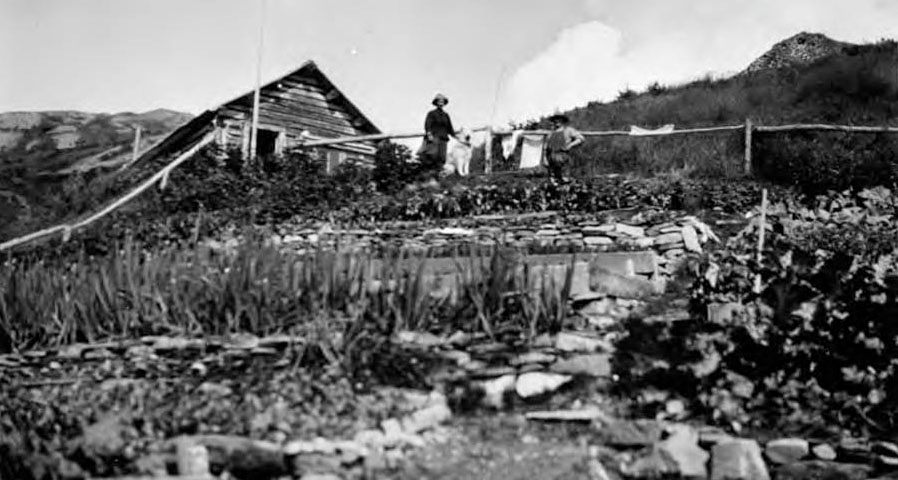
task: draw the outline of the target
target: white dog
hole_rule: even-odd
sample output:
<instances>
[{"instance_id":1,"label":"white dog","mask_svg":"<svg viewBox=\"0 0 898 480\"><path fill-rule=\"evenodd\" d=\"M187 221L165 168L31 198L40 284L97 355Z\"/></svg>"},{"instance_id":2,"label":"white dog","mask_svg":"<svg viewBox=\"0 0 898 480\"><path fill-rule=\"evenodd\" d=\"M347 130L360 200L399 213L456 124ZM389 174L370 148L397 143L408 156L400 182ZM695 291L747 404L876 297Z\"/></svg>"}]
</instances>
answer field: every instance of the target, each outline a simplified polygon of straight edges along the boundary
<instances>
[{"instance_id":1,"label":"white dog","mask_svg":"<svg viewBox=\"0 0 898 480\"><path fill-rule=\"evenodd\" d=\"M472 134L465 129L461 129L455 137L451 137L447 146L447 159L442 172L447 175L457 173L461 176L467 176L469 173L469 168L473 150L471 140Z\"/></svg>"}]
</instances>

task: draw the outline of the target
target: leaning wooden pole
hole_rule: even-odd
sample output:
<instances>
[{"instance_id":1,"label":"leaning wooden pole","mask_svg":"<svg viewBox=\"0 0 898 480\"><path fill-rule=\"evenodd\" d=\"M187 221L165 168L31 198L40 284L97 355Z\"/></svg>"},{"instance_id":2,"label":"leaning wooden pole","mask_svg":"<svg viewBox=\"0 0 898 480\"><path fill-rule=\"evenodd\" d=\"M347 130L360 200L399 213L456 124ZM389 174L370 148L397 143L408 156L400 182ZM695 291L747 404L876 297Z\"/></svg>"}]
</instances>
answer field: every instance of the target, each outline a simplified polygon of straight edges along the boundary
<instances>
[{"instance_id":1,"label":"leaning wooden pole","mask_svg":"<svg viewBox=\"0 0 898 480\"><path fill-rule=\"evenodd\" d=\"M264 43L265 8L266 0L261 0L261 8L257 56L256 75L256 84L254 92L253 104L252 121L250 136L249 156L250 160L255 160L257 148L257 136L259 116L261 78L262 62L262 58Z\"/></svg>"},{"instance_id":2,"label":"leaning wooden pole","mask_svg":"<svg viewBox=\"0 0 898 480\"><path fill-rule=\"evenodd\" d=\"M744 159L744 163L743 167L745 175L750 175L752 172L752 132L753 126L750 118L746 118L745 125L745 136Z\"/></svg>"},{"instance_id":3,"label":"leaning wooden pole","mask_svg":"<svg viewBox=\"0 0 898 480\"><path fill-rule=\"evenodd\" d=\"M135 126L135 134L133 143L132 158L131 163L136 162L139 155L140 142L141 138L141 127L139 124Z\"/></svg>"}]
</instances>

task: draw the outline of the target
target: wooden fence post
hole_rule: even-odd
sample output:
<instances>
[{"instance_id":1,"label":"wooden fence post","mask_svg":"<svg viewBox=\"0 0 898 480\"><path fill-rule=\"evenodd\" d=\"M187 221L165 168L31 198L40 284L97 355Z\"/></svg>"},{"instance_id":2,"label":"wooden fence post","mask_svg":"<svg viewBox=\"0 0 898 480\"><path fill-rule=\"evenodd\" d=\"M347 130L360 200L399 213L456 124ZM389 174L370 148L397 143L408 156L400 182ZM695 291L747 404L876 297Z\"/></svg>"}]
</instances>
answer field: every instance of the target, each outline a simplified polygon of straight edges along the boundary
<instances>
[{"instance_id":1,"label":"wooden fence post","mask_svg":"<svg viewBox=\"0 0 898 480\"><path fill-rule=\"evenodd\" d=\"M488 174L492 173L492 151L493 131L492 127L488 127L486 134L486 140L484 146L485 150L484 157L484 173Z\"/></svg>"},{"instance_id":2,"label":"wooden fence post","mask_svg":"<svg viewBox=\"0 0 898 480\"><path fill-rule=\"evenodd\" d=\"M752 172L752 130L753 128L751 118L746 118L745 125L745 139L744 162L744 173L749 176Z\"/></svg>"},{"instance_id":3,"label":"wooden fence post","mask_svg":"<svg viewBox=\"0 0 898 480\"><path fill-rule=\"evenodd\" d=\"M140 145L141 133L141 125L137 124L135 128L135 134L133 144L132 159L132 163L136 161L138 157Z\"/></svg>"}]
</instances>

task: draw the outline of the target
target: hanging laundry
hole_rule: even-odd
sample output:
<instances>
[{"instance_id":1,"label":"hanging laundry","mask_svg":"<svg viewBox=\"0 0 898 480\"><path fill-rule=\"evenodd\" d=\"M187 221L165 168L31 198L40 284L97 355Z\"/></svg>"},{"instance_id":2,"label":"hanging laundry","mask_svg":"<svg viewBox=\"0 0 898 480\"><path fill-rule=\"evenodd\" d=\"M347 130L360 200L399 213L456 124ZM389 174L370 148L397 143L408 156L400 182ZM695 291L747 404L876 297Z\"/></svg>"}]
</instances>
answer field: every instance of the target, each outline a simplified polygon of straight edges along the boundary
<instances>
[{"instance_id":1,"label":"hanging laundry","mask_svg":"<svg viewBox=\"0 0 898 480\"><path fill-rule=\"evenodd\" d=\"M523 135L522 146L520 160L520 169L526 169L539 167L542 163L544 149L545 137L544 135Z\"/></svg>"},{"instance_id":2,"label":"hanging laundry","mask_svg":"<svg viewBox=\"0 0 898 480\"><path fill-rule=\"evenodd\" d=\"M635 126L631 126L629 134L631 136L641 136L662 135L671 134L674 130L674 124L667 124L659 128L653 130L645 129Z\"/></svg>"},{"instance_id":3,"label":"hanging laundry","mask_svg":"<svg viewBox=\"0 0 898 480\"><path fill-rule=\"evenodd\" d=\"M503 157L508 160L514 152L516 148L518 140L523 132L520 130L515 130L511 132L511 135L505 135L502 137L502 141Z\"/></svg>"}]
</instances>

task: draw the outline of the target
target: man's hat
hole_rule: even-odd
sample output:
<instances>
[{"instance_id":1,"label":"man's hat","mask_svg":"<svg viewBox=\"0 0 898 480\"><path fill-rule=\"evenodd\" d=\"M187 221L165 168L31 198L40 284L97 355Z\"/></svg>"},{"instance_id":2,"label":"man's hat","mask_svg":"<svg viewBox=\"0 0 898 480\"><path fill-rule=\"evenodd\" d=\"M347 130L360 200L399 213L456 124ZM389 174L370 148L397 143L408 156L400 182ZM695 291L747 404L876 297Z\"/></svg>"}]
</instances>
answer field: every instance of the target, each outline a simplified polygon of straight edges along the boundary
<instances>
[{"instance_id":1,"label":"man's hat","mask_svg":"<svg viewBox=\"0 0 898 480\"><path fill-rule=\"evenodd\" d=\"M432 104L436 106L439 101L443 101L444 104L448 104L449 100L446 96L440 93L436 94L436 95L432 101Z\"/></svg>"},{"instance_id":2,"label":"man's hat","mask_svg":"<svg viewBox=\"0 0 898 480\"><path fill-rule=\"evenodd\" d=\"M563 114L558 113L560 114L555 114L549 117L548 121L557 121L561 123L566 124L570 122L570 118Z\"/></svg>"}]
</instances>

